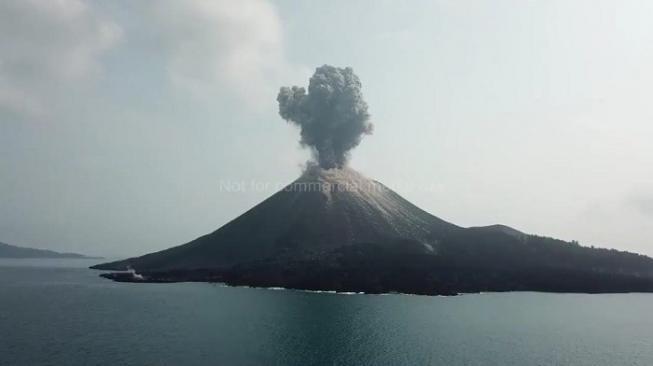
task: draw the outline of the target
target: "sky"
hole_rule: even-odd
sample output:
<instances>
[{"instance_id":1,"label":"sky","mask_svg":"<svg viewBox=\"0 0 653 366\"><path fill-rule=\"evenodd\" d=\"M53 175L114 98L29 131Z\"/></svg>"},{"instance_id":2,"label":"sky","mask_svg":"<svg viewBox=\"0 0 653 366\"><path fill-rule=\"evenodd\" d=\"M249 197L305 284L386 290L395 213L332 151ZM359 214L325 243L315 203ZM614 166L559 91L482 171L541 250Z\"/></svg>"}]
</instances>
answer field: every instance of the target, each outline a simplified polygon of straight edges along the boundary
<instances>
[{"instance_id":1,"label":"sky","mask_svg":"<svg viewBox=\"0 0 653 366\"><path fill-rule=\"evenodd\" d=\"M350 166L390 187L420 207L441 218L465 227L502 223L525 232L653 255L653 66L653 1L519 1L293 1L289 0L209 1L162 1L5 0L0 3L0 241L17 245L114 257L137 255L181 244L215 230L275 192L276 188L297 178L311 154L299 146L298 129L280 118L276 98L280 86L306 85L315 68L324 64L352 68L361 80L374 129L352 153Z\"/></svg>"}]
</instances>

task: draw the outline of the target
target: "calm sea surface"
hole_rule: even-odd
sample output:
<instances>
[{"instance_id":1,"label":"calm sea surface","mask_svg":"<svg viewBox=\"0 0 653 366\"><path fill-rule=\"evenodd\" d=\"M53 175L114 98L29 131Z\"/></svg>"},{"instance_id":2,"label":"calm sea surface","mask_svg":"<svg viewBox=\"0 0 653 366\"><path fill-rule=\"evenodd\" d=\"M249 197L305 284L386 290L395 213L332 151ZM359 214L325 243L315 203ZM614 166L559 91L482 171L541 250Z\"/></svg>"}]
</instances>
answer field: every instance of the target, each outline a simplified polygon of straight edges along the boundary
<instances>
[{"instance_id":1,"label":"calm sea surface","mask_svg":"<svg viewBox=\"0 0 653 366\"><path fill-rule=\"evenodd\" d=\"M286 365L576 365L653 365L653 294L602 295L519 293L469 295L455 297L434 297L399 295L347 295L293 291L224 287L219 285L195 283L175 284L121 284L98 278L98 272L84 268L96 262L85 260L0 260L0 365Z\"/></svg>"}]
</instances>

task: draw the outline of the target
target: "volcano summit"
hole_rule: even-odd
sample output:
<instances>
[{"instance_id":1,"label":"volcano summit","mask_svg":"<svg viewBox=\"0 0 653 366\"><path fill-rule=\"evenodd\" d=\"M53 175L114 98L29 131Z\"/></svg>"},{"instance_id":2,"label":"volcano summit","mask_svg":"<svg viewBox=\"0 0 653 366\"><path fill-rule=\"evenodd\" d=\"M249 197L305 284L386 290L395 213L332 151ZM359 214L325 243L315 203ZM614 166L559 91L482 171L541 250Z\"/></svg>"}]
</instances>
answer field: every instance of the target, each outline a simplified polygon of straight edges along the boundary
<instances>
[{"instance_id":1,"label":"volcano summit","mask_svg":"<svg viewBox=\"0 0 653 366\"><path fill-rule=\"evenodd\" d=\"M324 65L317 69L310 81L308 92L299 87L281 88L278 99L281 117L301 127L301 145L311 148L315 160L298 179L256 206L214 232L182 245L139 257L98 265L91 268L106 270L131 271L101 274L116 281L149 282L203 281L241 285L373 293L394 292L449 295L464 292L495 291L612 292L653 292L653 259L641 255L613 250L589 248L555 239L529 235L503 225L468 228L459 227L422 210L379 182L369 179L347 166L349 152L372 130L367 105L362 98L360 81L350 68L342 69Z\"/></svg>"}]
</instances>

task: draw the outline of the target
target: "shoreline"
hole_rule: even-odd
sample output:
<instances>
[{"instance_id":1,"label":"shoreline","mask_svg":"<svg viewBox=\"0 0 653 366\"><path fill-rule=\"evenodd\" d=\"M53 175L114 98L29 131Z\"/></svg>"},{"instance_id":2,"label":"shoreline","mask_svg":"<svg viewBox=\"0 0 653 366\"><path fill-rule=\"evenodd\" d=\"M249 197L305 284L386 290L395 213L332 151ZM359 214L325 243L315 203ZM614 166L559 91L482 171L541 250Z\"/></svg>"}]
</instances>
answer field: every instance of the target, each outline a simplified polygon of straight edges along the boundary
<instances>
[{"instance_id":1,"label":"shoreline","mask_svg":"<svg viewBox=\"0 0 653 366\"><path fill-rule=\"evenodd\" d=\"M449 297L473 294L519 292L529 292L553 294L627 294L632 293L653 294L653 287L645 290L628 288L608 290L577 290L560 289L556 290L550 289L527 288L511 289L486 289L475 291L459 291L438 289L433 287L417 289L413 287L411 292L405 286L403 290L398 288L365 286L357 287L352 285L330 286L318 286L314 285L300 286L277 283L264 284L259 281L248 282L235 280L230 280L228 275L214 273L208 277L190 276L175 276L170 273L148 274L138 274L132 271L124 271L120 272L114 272L100 273L99 277L122 283L162 284L171 283L205 283L218 284L229 287L243 287L273 290L281 290L302 291L314 293L323 293L353 295L384 295L397 294L423 296L434 296Z\"/></svg>"}]
</instances>

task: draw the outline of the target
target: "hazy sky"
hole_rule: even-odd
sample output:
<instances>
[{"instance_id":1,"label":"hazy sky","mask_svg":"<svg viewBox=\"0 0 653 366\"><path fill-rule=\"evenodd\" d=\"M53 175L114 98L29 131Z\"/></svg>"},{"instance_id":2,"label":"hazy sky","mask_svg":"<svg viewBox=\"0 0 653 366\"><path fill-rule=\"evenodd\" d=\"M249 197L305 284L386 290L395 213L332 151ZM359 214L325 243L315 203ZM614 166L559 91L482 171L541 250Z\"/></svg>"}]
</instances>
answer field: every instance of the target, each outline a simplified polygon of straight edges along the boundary
<instances>
[{"instance_id":1,"label":"hazy sky","mask_svg":"<svg viewBox=\"0 0 653 366\"><path fill-rule=\"evenodd\" d=\"M109 256L135 255L180 244L212 231L271 194L275 186L296 179L310 154L298 146L298 131L279 117L275 100L279 86L304 85L319 65L351 66L360 78L376 130L353 152L351 166L386 184L419 206L441 218L463 226L503 223L527 232L653 255L653 2L649 1L331 1L116 1L110 2L5 0L0 2L0 242ZM226 192L225 183L242 183L240 192ZM251 187L251 182L270 183L270 189Z\"/></svg>"}]
</instances>

